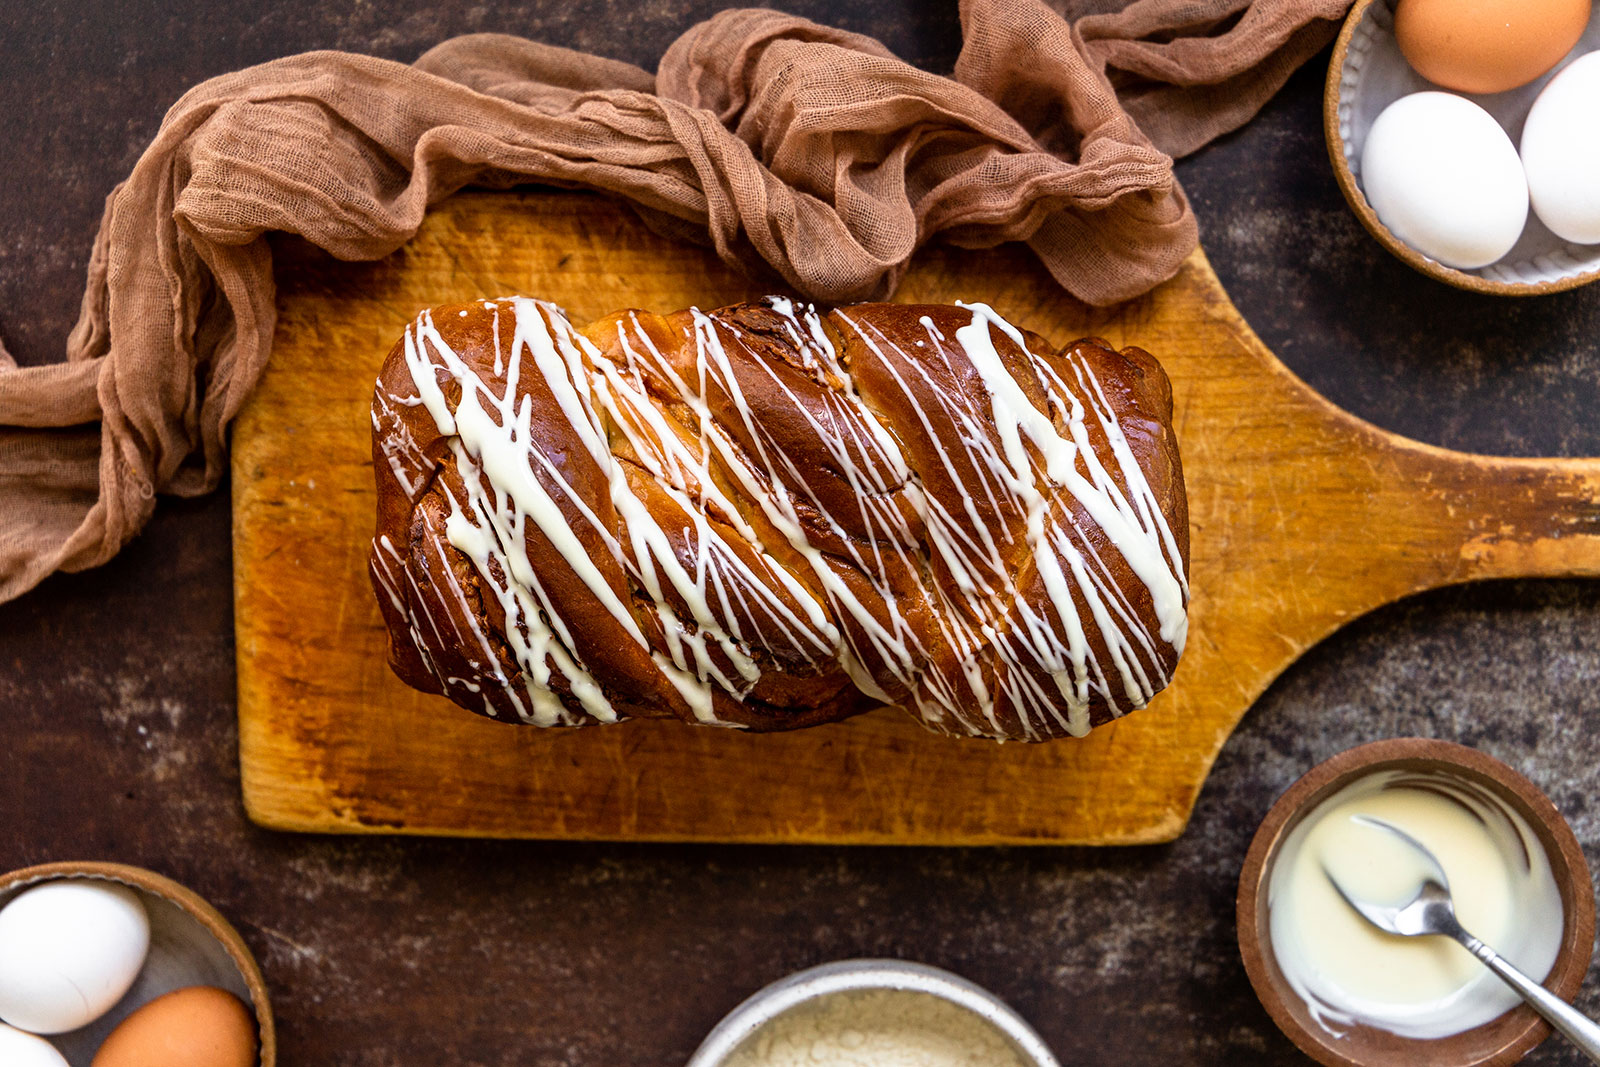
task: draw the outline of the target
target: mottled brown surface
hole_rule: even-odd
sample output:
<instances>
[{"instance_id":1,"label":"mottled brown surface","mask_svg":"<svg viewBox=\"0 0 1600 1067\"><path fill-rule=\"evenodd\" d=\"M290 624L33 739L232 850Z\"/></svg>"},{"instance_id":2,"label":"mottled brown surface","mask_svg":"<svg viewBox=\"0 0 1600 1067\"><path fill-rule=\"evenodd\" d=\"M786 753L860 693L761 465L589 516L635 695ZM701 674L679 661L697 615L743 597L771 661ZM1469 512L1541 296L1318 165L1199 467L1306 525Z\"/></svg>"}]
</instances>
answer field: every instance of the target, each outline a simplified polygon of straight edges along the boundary
<instances>
[{"instance_id":1,"label":"mottled brown surface","mask_svg":"<svg viewBox=\"0 0 1600 1067\"><path fill-rule=\"evenodd\" d=\"M851 954L897 954L954 968L1010 997L1070 1064L1303 1063L1253 1000L1232 946L1233 883L1250 834L1273 797L1313 761L1363 740L1411 732L1483 746L1545 786L1595 860L1600 854L1595 692L1600 689L1600 583L1500 583L1425 596L1358 621L1313 651L1264 696L1225 750L1185 837L1171 846L1118 850L937 850L595 846L301 838L254 830L242 818L235 765L228 501L224 492L202 502L165 504L149 531L108 568L56 579L0 613L0 866L80 856L148 864L200 890L236 922L260 957L279 1012L285 1065L674 1065L738 998L794 967ZM1384 426L1453 447L1518 454L1600 454L1599 287L1534 302L1502 303L1456 293L1414 275L1379 249L1346 212L1325 164L1318 125L1320 71L1306 71L1253 127L1181 167L1213 261L1240 307L1274 350L1330 397ZM474 29L510 29L647 63L707 4L602 2L490 7L412 2L344 8L287 0L264 11L180 1L15 8L6 14L7 74L0 84L0 334L25 362L53 359L76 310L87 249L105 191L127 170L171 101L194 79L288 52L329 45L410 57L443 35ZM812 2L792 9L882 37L903 56L946 70L956 50L953 4ZM1552 1042L1527 1062L1577 1065L1581 1058ZM1600 1013L1600 986L1592 976L1582 1006Z\"/></svg>"}]
</instances>

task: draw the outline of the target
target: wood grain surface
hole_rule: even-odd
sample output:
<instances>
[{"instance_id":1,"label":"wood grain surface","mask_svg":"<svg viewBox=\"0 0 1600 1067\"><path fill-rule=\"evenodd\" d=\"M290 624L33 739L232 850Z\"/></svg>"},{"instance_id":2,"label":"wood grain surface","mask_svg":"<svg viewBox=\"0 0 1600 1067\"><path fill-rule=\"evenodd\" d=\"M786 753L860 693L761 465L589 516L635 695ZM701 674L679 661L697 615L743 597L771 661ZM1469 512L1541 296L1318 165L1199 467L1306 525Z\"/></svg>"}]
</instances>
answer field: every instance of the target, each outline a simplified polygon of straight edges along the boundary
<instances>
[{"instance_id":1,"label":"wood grain surface","mask_svg":"<svg viewBox=\"0 0 1600 1067\"><path fill-rule=\"evenodd\" d=\"M599 839L932 844L1158 842L1180 834L1215 753L1255 698L1301 652L1348 619L1420 589L1501 575L1600 575L1600 460L1495 459L1452 452L1398 438L1342 412L1305 387L1254 337L1197 251L1177 278L1145 298L1104 312L1068 299L1020 246L980 252L939 247L923 250L896 297L908 303L983 299L1015 322L1060 343L1088 333L1155 352L1172 376L1191 508L1194 598L1189 646L1173 687L1148 708L1079 740L1031 746L938 738L893 709L793 734L753 736L658 721L562 732L496 724L404 687L387 669L381 621L364 572L373 509L367 410L375 368L416 311L435 304L519 292L560 302L579 323L627 305L662 310L736 302L773 290L772 282L730 269L705 250L655 237L621 206L583 193L461 194L434 209L418 238L380 264L338 264L290 244L279 249L279 331L272 366L236 426L233 456L235 602L242 776L247 810L257 823L280 829Z\"/></svg>"}]
</instances>

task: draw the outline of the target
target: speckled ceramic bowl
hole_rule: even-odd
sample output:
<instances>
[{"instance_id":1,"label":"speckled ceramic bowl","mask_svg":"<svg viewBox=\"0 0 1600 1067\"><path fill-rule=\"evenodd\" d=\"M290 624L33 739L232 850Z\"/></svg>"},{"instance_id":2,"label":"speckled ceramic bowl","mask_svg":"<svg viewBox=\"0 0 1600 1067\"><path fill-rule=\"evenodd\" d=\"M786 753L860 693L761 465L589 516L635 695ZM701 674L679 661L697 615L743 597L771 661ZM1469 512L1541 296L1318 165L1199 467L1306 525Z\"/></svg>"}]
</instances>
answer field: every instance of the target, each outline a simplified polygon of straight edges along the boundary
<instances>
[{"instance_id":1,"label":"speckled ceramic bowl","mask_svg":"<svg viewBox=\"0 0 1600 1067\"><path fill-rule=\"evenodd\" d=\"M1551 293L1581 286L1600 278L1600 245L1579 245L1563 241L1548 230L1531 210L1521 238L1504 258L1486 267L1465 271L1444 266L1400 241L1378 218L1364 196L1359 164L1367 133L1382 110L1403 95L1438 88L1415 72L1400 52L1393 33L1393 0L1356 0L1336 42L1325 87L1324 124L1329 155L1342 193L1363 225L1389 251L1420 272L1458 288L1487 294L1515 296ZM1600 48L1600 12L1600 7L1573 52L1551 71L1525 86L1499 94L1467 96L1496 117L1516 145L1520 140L1523 124L1535 98L1553 76L1575 57Z\"/></svg>"},{"instance_id":2,"label":"speckled ceramic bowl","mask_svg":"<svg viewBox=\"0 0 1600 1067\"><path fill-rule=\"evenodd\" d=\"M252 1008L258 1029L260 1067L276 1067L276 1049L274 1020L264 980L255 959L234 927L203 899L178 883L146 869L113 863L65 862L28 867L0 876L0 907L27 888L50 881L85 878L115 882L135 890L145 905L151 924L151 943L145 965L131 989L105 1016L78 1030L48 1038L73 1067L89 1067L95 1053L114 1027L139 1007L165 993L192 985L211 985L231 991Z\"/></svg>"},{"instance_id":3,"label":"speckled ceramic bowl","mask_svg":"<svg viewBox=\"0 0 1600 1067\"><path fill-rule=\"evenodd\" d=\"M1485 794L1523 817L1548 856L1562 903L1564 929L1556 960L1543 985L1569 1001L1580 989L1592 956L1595 925L1593 886L1582 850L1566 821L1537 787L1498 760L1472 748L1434 739L1403 738L1369 743L1340 754L1311 769L1274 804L1253 839L1241 875L1237 903L1237 926L1241 955L1253 987L1276 1024L1301 1050L1326 1067L1483 1067L1513 1064L1551 1033L1550 1028L1531 1008L1521 1005L1482 1025L1448 1037L1420 1040L1357 1024L1337 1035L1324 1028L1285 978L1272 949L1269 915L1269 886L1280 847L1302 818L1335 793L1364 776L1385 771L1403 771L1419 777L1444 776Z\"/></svg>"},{"instance_id":4,"label":"speckled ceramic bowl","mask_svg":"<svg viewBox=\"0 0 1600 1067\"><path fill-rule=\"evenodd\" d=\"M950 972L922 964L886 959L855 959L826 964L795 973L756 992L727 1015L708 1035L685 1067L723 1067L733 1055L768 1024L788 1012L831 996L872 991L898 991L937 998L962 1008L985 1022L1006 1040L1029 1067L1060 1067L1057 1060L1025 1020L994 994Z\"/></svg>"}]
</instances>

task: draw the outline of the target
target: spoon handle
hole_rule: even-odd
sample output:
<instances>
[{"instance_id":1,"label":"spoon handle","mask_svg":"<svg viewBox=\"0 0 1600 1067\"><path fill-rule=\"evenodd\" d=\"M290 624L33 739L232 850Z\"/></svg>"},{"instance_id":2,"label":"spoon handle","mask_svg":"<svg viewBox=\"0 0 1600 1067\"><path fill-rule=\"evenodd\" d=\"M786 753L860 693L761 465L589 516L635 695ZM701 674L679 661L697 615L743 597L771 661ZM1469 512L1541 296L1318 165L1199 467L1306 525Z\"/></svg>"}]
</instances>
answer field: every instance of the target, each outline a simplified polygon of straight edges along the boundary
<instances>
[{"instance_id":1,"label":"spoon handle","mask_svg":"<svg viewBox=\"0 0 1600 1067\"><path fill-rule=\"evenodd\" d=\"M1600 1063L1600 1026L1518 970L1487 945L1456 925L1455 931L1457 940L1511 987L1552 1026L1596 1063Z\"/></svg>"}]
</instances>

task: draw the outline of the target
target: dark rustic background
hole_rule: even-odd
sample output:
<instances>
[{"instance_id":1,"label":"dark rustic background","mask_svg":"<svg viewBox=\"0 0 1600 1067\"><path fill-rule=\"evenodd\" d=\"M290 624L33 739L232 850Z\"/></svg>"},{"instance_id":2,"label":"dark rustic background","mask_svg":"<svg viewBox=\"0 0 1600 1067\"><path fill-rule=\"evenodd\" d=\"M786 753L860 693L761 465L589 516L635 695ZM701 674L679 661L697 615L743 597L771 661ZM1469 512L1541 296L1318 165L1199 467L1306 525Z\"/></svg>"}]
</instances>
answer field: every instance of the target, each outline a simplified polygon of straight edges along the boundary
<instances>
[{"instance_id":1,"label":"dark rustic background","mask_svg":"<svg viewBox=\"0 0 1600 1067\"><path fill-rule=\"evenodd\" d=\"M1302 1063L1256 1003L1237 960L1231 916L1235 877L1250 834L1272 799L1313 762L1359 742L1403 733L1444 737L1483 747L1534 778L1567 814L1593 860L1600 854L1600 743L1590 735L1600 677L1600 583L1492 583L1420 597L1358 621L1313 651L1264 696L1224 751L1186 835L1173 845L1135 849L931 850L584 845L292 837L253 829L240 808L237 771L227 491L197 502L165 502L148 531L107 568L57 579L0 612L0 869L69 857L119 860L154 867L194 887L234 919L261 960L279 1014L284 1064L638 1067L679 1064L720 1015L759 986L803 965L854 955L904 956L952 968L1004 994L1032 1020L1067 1065ZM1589 340L1600 320L1600 288L1520 303L1465 295L1420 278L1382 252L1347 213L1327 168L1318 119L1324 57L1310 64L1252 126L1180 165L1214 265L1248 320L1292 367L1335 401L1379 424L1440 445L1508 454L1600 455L1600 355ZM605 0L472 4L451 0L217 5L195 0L26 5L10 0L0 12L0 337L24 363L55 360L77 310L89 245L105 194L131 167L171 102L201 78L300 50L338 47L406 60L454 33L498 29L652 65L676 33L722 5L704 0ZM799 0L789 10L878 37L911 62L947 73L960 44L953 1ZM1527 1062L1577 1065L1580 1057L1550 1042ZM1591 978L1582 1007L1600 1012L1600 983Z\"/></svg>"}]
</instances>

